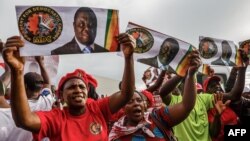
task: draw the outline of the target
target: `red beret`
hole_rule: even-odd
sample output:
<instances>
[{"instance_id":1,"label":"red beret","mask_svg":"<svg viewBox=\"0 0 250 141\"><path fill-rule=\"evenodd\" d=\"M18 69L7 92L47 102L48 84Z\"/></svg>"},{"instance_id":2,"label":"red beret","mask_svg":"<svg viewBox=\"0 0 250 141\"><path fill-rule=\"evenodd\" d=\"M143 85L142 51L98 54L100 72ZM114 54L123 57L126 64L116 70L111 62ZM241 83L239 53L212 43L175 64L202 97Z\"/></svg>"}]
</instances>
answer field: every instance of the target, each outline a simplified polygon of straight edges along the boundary
<instances>
[{"instance_id":1,"label":"red beret","mask_svg":"<svg viewBox=\"0 0 250 141\"><path fill-rule=\"evenodd\" d=\"M87 73L88 82L94 86L96 88L98 85L98 83L94 77L88 74Z\"/></svg>"},{"instance_id":2,"label":"red beret","mask_svg":"<svg viewBox=\"0 0 250 141\"><path fill-rule=\"evenodd\" d=\"M141 91L142 94L146 96L149 102L149 107L152 107L154 105L153 98L153 94L150 92L146 90Z\"/></svg>"},{"instance_id":3,"label":"red beret","mask_svg":"<svg viewBox=\"0 0 250 141\"><path fill-rule=\"evenodd\" d=\"M83 80L86 85L86 86L88 90L88 85L89 81L88 80L88 76L87 76L88 74L84 71L80 69L76 69L74 72L68 73L60 79L58 86L57 95L60 96L59 94L61 90L62 91L64 84L69 80L73 78L78 78L82 80Z\"/></svg>"}]
</instances>

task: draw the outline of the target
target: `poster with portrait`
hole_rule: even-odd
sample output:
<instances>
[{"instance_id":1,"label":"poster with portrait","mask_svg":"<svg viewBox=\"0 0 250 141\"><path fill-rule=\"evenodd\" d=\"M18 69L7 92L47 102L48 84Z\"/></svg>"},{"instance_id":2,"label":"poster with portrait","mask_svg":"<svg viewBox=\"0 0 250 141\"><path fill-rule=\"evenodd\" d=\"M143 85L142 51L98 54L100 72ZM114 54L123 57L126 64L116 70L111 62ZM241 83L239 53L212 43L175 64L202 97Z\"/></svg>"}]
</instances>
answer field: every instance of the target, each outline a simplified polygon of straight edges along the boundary
<instances>
[{"instance_id":1,"label":"poster with portrait","mask_svg":"<svg viewBox=\"0 0 250 141\"><path fill-rule=\"evenodd\" d=\"M22 56L41 56L50 55L73 54L89 53L110 52L119 51L118 43L115 37L119 34L119 27L118 10L96 8L84 7L67 7L45 6L16 6L16 11L19 31L21 35L25 42L25 46L20 51Z\"/></svg>"},{"instance_id":2,"label":"poster with portrait","mask_svg":"<svg viewBox=\"0 0 250 141\"><path fill-rule=\"evenodd\" d=\"M58 70L59 60L59 56L57 55L53 55L51 56L44 56L44 61L45 69L46 69L51 82L51 84L56 84L56 78ZM35 59L34 57L30 56L26 56L25 58L25 62L24 71L25 73L30 72L35 72L39 74L41 74L41 71L38 63Z\"/></svg>"},{"instance_id":3,"label":"poster with portrait","mask_svg":"<svg viewBox=\"0 0 250 141\"><path fill-rule=\"evenodd\" d=\"M199 39L199 50L202 60L203 63L206 64L214 65L229 66L235 66L236 64L237 52L237 48L234 42L232 41L225 40L208 37L200 36Z\"/></svg>"},{"instance_id":4,"label":"poster with portrait","mask_svg":"<svg viewBox=\"0 0 250 141\"><path fill-rule=\"evenodd\" d=\"M161 33L156 31L136 24L131 22L129 22L127 27L127 31L126 32L132 35L136 40L136 45L135 52L134 56L137 61L151 66L157 68L159 68L163 70L167 70L172 72L176 72L178 74L182 76L185 76L187 68L188 63L189 65L188 54L195 48L190 44L188 43L171 36Z\"/></svg>"},{"instance_id":5,"label":"poster with portrait","mask_svg":"<svg viewBox=\"0 0 250 141\"><path fill-rule=\"evenodd\" d=\"M150 67L146 69L143 74L142 79L142 80L146 86L146 87L150 87L150 86L154 85L158 78L161 71L160 70L160 69L154 67Z\"/></svg>"},{"instance_id":6,"label":"poster with portrait","mask_svg":"<svg viewBox=\"0 0 250 141\"><path fill-rule=\"evenodd\" d=\"M249 59L250 57L250 39L247 40L239 42L239 47L243 49L244 51L248 56Z\"/></svg>"}]
</instances>

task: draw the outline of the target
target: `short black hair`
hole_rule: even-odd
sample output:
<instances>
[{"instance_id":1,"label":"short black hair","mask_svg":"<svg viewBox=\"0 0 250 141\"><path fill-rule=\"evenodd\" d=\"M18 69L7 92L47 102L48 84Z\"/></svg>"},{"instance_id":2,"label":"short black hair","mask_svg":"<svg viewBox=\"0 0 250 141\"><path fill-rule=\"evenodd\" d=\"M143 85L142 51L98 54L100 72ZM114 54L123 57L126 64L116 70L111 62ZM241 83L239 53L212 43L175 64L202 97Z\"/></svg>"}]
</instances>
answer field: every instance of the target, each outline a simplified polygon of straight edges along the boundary
<instances>
[{"instance_id":1,"label":"short black hair","mask_svg":"<svg viewBox=\"0 0 250 141\"><path fill-rule=\"evenodd\" d=\"M76 19L79 13L88 13L90 19L93 23L92 24L96 25L93 27L97 27L97 18L94 12L91 8L87 7L80 7L75 13L74 17L74 21L76 21Z\"/></svg>"},{"instance_id":2,"label":"short black hair","mask_svg":"<svg viewBox=\"0 0 250 141\"><path fill-rule=\"evenodd\" d=\"M29 72L25 74L24 77L24 81L27 89L34 92L38 92L42 90L44 82L44 81L41 75L35 72Z\"/></svg>"}]
</instances>

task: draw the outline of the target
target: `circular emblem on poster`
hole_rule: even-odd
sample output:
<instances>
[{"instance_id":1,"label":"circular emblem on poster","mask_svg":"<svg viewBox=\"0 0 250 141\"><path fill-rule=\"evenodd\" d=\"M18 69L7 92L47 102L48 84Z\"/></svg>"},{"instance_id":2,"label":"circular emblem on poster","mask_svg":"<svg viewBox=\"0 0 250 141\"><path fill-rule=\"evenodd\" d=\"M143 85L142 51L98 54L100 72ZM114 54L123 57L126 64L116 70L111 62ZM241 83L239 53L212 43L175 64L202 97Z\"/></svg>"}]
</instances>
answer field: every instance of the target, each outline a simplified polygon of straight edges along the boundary
<instances>
[{"instance_id":1,"label":"circular emblem on poster","mask_svg":"<svg viewBox=\"0 0 250 141\"><path fill-rule=\"evenodd\" d=\"M136 45L135 52L138 53L143 53L149 51L152 47L154 43L154 39L151 33L145 29L141 28L134 28L127 30L127 33L133 36L136 40Z\"/></svg>"},{"instance_id":2,"label":"circular emblem on poster","mask_svg":"<svg viewBox=\"0 0 250 141\"><path fill-rule=\"evenodd\" d=\"M217 46L214 41L210 38L204 37L206 38L201 39L199 46L199 50L201 57L206 58L204 59L209 59L213 57L217 54L218 50Z\"/></svg>"},{"instance_id":3,"label":"circular emblem on poster","mask_svg":"<svg viewBox=\"0 0 250 141\"><path fill-rule=\"evenodd\" d=\"M44 45L52 43L60 37L63 27L63 25L62 20L60 16L56 11L49 7L41 6L34 6L25 10L20 16L18 20L18 25L20 33L21 33L25 40L34 44L40 45Z\"/></svg>"}]
</instances>

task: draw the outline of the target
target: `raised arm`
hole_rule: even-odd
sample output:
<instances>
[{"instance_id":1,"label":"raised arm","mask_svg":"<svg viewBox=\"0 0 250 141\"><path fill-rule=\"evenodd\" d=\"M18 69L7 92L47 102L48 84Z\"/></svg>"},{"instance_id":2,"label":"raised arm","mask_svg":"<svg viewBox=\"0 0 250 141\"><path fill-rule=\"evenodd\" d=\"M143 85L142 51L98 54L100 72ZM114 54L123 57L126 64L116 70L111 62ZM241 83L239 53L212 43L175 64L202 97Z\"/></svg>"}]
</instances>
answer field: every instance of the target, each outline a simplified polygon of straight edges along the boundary
<instances>
[{"instance_id":1,"label":"raised arm","mask_svg":"<svg viewBox=\"0 0 250 141\"><path fill-rule=\"evenodd\" d=\"M33 132L34 131L35 132L39 131L41 123L39 117L34 113L32 113L29 107L26 94L24 82L24 77L23 73L24 69L24 58L20 57L19 52L19 48L23 46L24 44L20 37L18 36L14 36L12 37L7 39L6 46L3 51L3 57L5 61L9 66L11 71L11 105L12 115L15 122L17 126Z\"/></svg>"},{"instance_id":2,"label":"raised arm","mask_svg":"<svg viewBox=\"0 0 250 141\"><path fill-rule=\"evenodd\" d=\"M36 56L35 59L39 65L41 73L42 78L43 76L44 83L44 87L51 88L51 84L49 76L47 71L45 67L44 61L44 57L42 56Z\"/></svg>"},{"instance_id":3,"label":"raised arm","mask_svg":"<svg viewBox=\"0 0 250 141\"><path fill-rule=\"evenodd\" d=\"M225 87L225 92L230 92L232 89L235 83L236 77L237 77L238 67L233 67L231 70L229 77L226 82Z\"/></svg>"},{"instance_id":4,"label":"raised arm","mask_svg":"<svg viewBox=\"0 0 250 141\"><path fill-rule=\"evenodd\" d=\"M238 74L236 78L236 81L232 89L229 93L225 93L224 96L224 100L231 100L232 102L235 101L239 100L240 98L245 85L245 75L247 67L249 64L249 58L248 58L246 53L242 50L240 48L239 52L240 50L241 57L243 61L243 67L239 67L238 70Z\"/></svg>"},{"instance_id":5,"label":"raised arm","mask_svg":"<svg viewBox=\"0 0 250 141\"><path fill-rule=\"evenodd\" d=\"M120 93L116 93L110 96L110 107L111 113L115 113L116 112L121 108L130 100L134 93L135 87L134 65L133 54L133 53L135 45L135 40L131 35L124 33L123 33L119 35L117 39L120 44L124 55L125 63L123 76L122 81L121 91Z\"/></svg>"},{"instance_id":6,"label":"raised arm","mask_svg":"<svg viewBox=\"0 0 250 141\"><path fill-rule=\"evenodd\" d=\"M162 84L162 82L163 82L166 71L167 70L162 70L155 83L151 86L149 86L146 90L152 93L158 89L159 89Z\"/></svg>"},{"instance_id":7,"label":"raised arm","mask_svg":"<svg viewBox=\"0 0 250 141\"><path fill-rule=\"evenodd\" d=\"M183 94L183 98L181 102L177 104L169 106L168 108L169 110L169 114L171 115L172 123L171 127L172 126L176 125L183 121L189 114L193 108L195 104L196 98L196 84L195 86L196 78L196 72L201 64L201 60L200 60L198 51L194 51L193 53L192 51L192 56L194 57L191 62L189 67L187 73L185 80Z\"/></svg>"}]
</instances>

